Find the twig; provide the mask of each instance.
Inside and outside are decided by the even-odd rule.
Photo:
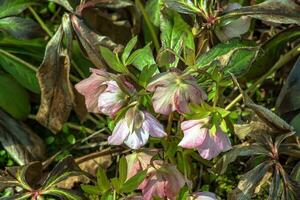
[[[28,7],[30,11],[41,26],[46,33],[51,37],[53,36],[53,34],[47,26],[35,11],[30,5],[29,7]]]

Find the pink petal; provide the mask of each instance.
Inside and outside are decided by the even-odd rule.
[[[206,159],[209,160],[217,156],[221,151],[219,147],[215,142],[213,136],[212,136],[208,133],[205,138],[205,139],[201,145],[197,147],[197,149],[200,155],[201,156]]]
[[[220,151],[224,152],[230,150],[232,148],[231,143],[227,135],[222,132],[223,131],[218,130],[216,134],[213,138],[215,142],[218,146],[220,150]]]
[[[175,91],[176,88],[171,88],[170,90],[170,87],[164,88],[166,87],[158,87],[156,90],[152,99],[153,105],[153,107],[156,113],[164,114],[165,115],[169,115],[173,110],[174,112],[175,108],[173,104],[173,102]]]
[[[191,148],[196,148],[203,144],[204,140],[205,140],[207,133],[208,130],[206,128],[202,128],[203,124],[203,122],[199,120],[190,120],[182,122],[181,127],[182,131],[184,132],[184,136],[180,143],[178,145],[184,148],[193,149]]]
[[[169,172],[166,179],[166,187],[165,185],[166,196],[169,198],[176,197],[178,193],[179,193],[181,189],[185,184],[185,180],[184,176],[180,173],[176,167],[176,166],[171,165],[167,167],[167,169]]]
[[[148,85],[146,89],[148,91],[153,92],[155,91],[157,87],[164,87],[168,86],[171,81],[174,81],[174,77],[175,77],[173,73],[169,72],[163,72],[165,73],[161,73],[154,76]]]
[[[210,192],[196,192],[198,193],[194,193],[193,195],[195,198],[195,200],[217,200],[217,198],[215,194]]]
[[[149,113],[148,112],[144,112],[145,116],[145,120],[142,128],[150,134],[151,136],[156,137],[163,137],[167,135],[161,123]]]
[[[134,149],[138,149],[145,145],[147,142],[149,137],[149,133],[148,133],[141,128],[141,129],[136,130],[132,133],[129,133],[127,137],[124,141],[124,142],[129,148]]]
[[[113,131],[112,135],[108,137],[108,143],[114,145],[121,145],[127,136],[128,136],[129,132],[126,122],[124,119],[121,119],[117,124]]]
[[[103,71],[104,70],[90,69],[93,73],[87,78],[81,81],[75,85],[75,87],[79,93],[83,95],[85,98],[85,103],[88,111],[90,112],[99,113],[98,106],[98,98],[100,94],[104,91],[106,86],[102,85],[104,81],[108,80],[107,79],[107,72]]]
[[[180,113],[189,113],[190,111],[189,107],[188,106],[188,97],[186,92],[189,92],[187,91],[183,91],[186,89],[180,89],[182,88],[178,89],[177,89],[174,96],[174,103],[176,110]]]
[[[166,183],[165,182],[160,175],[155,174],[155,175],[150,177],[145,186],[142,190],[143,198],[145,200],[152,200],[154,196],[155,197],[159,197],[161,198],[166,197],[164,188]]]

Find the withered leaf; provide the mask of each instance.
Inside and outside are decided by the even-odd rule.
[[[0,110],[0,141],[5,149],[19,165],[23,165],[28,163],[32,161],[40,160],[44,159],[45,151],[43,142],[40,137],[31,130],[26,126],[20,122],[17,121],[4,112]]]
[[[85,24],[83,20],[74,15],[71,16],[72,25],[79,41],[90,59],[97,68],[102,68],[105,66],[100,55],[99,47],[101,46],[105,46],[110,48],[114,48],[118,46],[106,36],[102,36],[93,31]]]
[[[62,49],[62,41],[64,33],[61,25],[56,33],[51,39],[47,45],[45,52],[45,56],[43,62],[40,67],[37,75],[41,89],[41,104],[36,118],[41,124],[50,129],[53,133],[57,133],[61,129],[63,124],[68,118],[74,102],[74,98],[73,89],[69,79],[70,63],[69,57],[66,51]]]
[[[224,19],[228,18],[244,16],[248,16],[262,20],[263,20],[276,23],[293,24],[300,24],[300,6],[296,4],[293,0],[268,0],[264,2],[256,5],[250,6],[246,6],[239,9],[234,10],[223,16]]]

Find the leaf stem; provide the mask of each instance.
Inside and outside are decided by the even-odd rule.
[[[255,90],[271,75],[274,73],[286,64],[292,59],[299,55],[300,53],[300,44],[299,44],[291,50],[280,58],[270,70],[264,75],[260,78],[250,87],[246,90],[245,89],[245,93],[253,92]],[[231,103],[226,106],[225,110],[229,110],[237,103],[242,99],[242,94],[239,94]]]
[[[38,22],[45,32],[51,37],[53,36],[53,34],[47,26],[40,17],[30,5],[29,7],[28,7],[30,11]]]
[[[143,5],[140,0],[135,0],[137,6],[140,10],[143,16],[147,26],[148,27],[154,44],[156,51],[157,52],[159,52],[160,46],[159,41],[156,34],[153,26],[151,22],[150,21],[149,17],[143,6]]]

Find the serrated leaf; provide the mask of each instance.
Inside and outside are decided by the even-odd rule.
[[[256,57],[258,52],[258,48],[249,41],[244,41],[237,39],[233,39],[223,43],[221,43],[215,46],[210,50],[206,53],[197,58],[195,66],[199,69],[204,69],[211,68],[207,71],[211,72],[213,68],[209,66],[217,66],[219,71],[220,70],[224,71],[224,78],[229,78],[231,73],[239,77],[245,74],[249,69],[251,65]]]
[[[124,50],[122,54],[122,61],[125,66],[126,64],[126,62],[131,52],[135,46],[137,42],[137,36],[134,37],[129,41],[124,49]]]
[[[145,178],[147,174],[147,170],[144,170],[139,172],[128,180],[122,185],[121,186],[120,191],[123,192],[127,193],[131,192],[136,189],[137,189],[139,185]]]
[[[32,65],[22,60],[16,56],[8,52],[1,49],[0,50],[0,66],[6,71],[12,75],[22,86],[31,91],[38,94],[40,93],[40,89],[35,70]]]
[[[10,75],[6,74],[0,74],[0,108],[1,108],[10,114],[14,117],[18,119],[23,119],[27,117],[30,112],[30,107],[29,97],[27,91],[19,84]]]
[[[100,165],[97,172],[97,184],[100,189],[101,189],[102,193],[108,191],[111,187],[109,179],[108,179],[106,174],[104,170]]]
[[[234,10],[221,17],[221,18],[226,19],[239,17],[244,16],[249,16],[258,19],[262,20],[276,23],[293,24],[300,24],[300,6],[297,4],[292,0],[268,0],[256,5],[250,6],[246,6],[239,9]]]
[[[146,87],[149,81],[153,76],[157,71],[158,73],[158,69],[157,65],[149,65],[151,66],[147,65],[149,66],[144,67],[140,74],[139,78],[139,82],[142,86]]]
[[[91,185],[81,185],[81,188],[85,193],[95,195],[101,195],[102,193],[101,189],[99,187]]]
[[[157,27],[159,27],[160,22],[160,18],[161,14],[160,11],[163,5],[163,4],[162,0],[151,0],[147,1],[145,6],[145,10],[147,13],[149,17],[149,20]]]
[[[103,57],[105,61],[109,66],[112,69],[117,72],[126,72],[125,66],[120,62],[117,56],[118,55],[115,55],[112,51],[105,47],[100,47],[101,54]]]
[[[33,0],[1,0],[0,3],[0,18],[7,17],[7,16],[16,15],[24,11],[28,6],[32,5],[37,2]]]
[[[144,67],[149,66],[155,64],[155,61],[153,57],[152,51],[149,45],[146,45],[146,46],[133,52],[129,57],[127,60],[126,64],[129,65],[131,64],[141,71],[142,71]]]
[[[38,24],[34,21],[30,19],[18,17],[6,17],[1,19],[0,20],[0,30],[5,32],[15,37],[16,38],[27,39],[31,39],[36,37],[41,36],[41,30]]]
[[[179,55],[180,55],[184,45],[189,46],[191,46],[191,44],[185,44],[184,40],[185,41],[193,41],[193,36],[190,30],[190,29],[189,25],[185,22],[179,14],[174,12],[168,12],[161,16],[161,21],[160,25],[161,35],[162,48],[165,49],[170,49],[175,53],[176,57],[176,58],[175,62],[171,63],[170,63],[168,67],[175,67],[177,64],[179,60]]]
[[[16,162],[20,165],[24,165],[32,161],[40,160],[44,159],[45,153],[45,148],[42,139],[24,124],[15,120],[7,114],[0,110],[0,140],[4,148]]]
[[[61,129],[63,124],[68,118],[74,103],[74,97],[73,88],[69,78],[70,65],[70,61],[68,53],[64,50],[62,48],[63,31],[61,25],[58,30],[48,43],[45,52],[45,56],[43,62],[40,67],[37,75],[41,89],[41,102],[38,113],[36,118],[41,124],[50,129],[53,133],[57,133]]]
[[[126,181],[127,177],[127,162],[125,157],[124,156],[120,158],[119,163],[119,180],[120,184],[122,184]]]

